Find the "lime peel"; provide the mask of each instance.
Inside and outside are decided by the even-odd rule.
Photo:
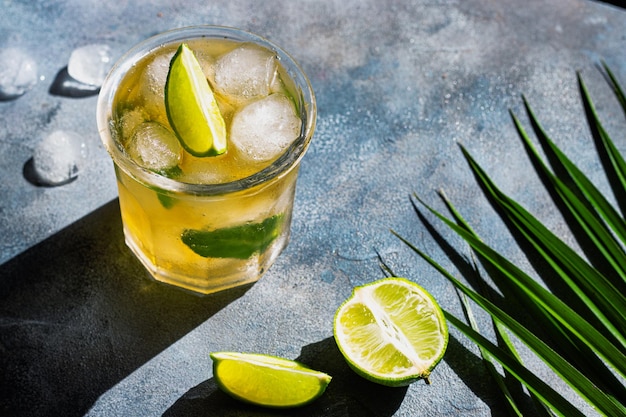
[[[354,288],[351,296],[336,311],[334,323],[334,334],[337,344],[347,363],[356,373],[369,380],[387,386],[404,386],[423,378],[427,383],[431,372],[443,357],[448,343],[448,331],[446,322],[442,312],[435,299],[422,287],[404,278],[391,277],[383,279]]]
[[[263,354],[230,352],[214,352],[209,355],[213,361],[213,374],[217,384],[225,393],[240,401],[271,408],[287,408],[303,406],[313,401],[323,394],[331,379],[328,374],[313,370],[296,361]]]
[[[183,43],[178,48],[171,61],[165,87],[165,104],[167,116],[171,126],[182,145],[190,154],[199,157],[223,154],[227,149],[226,127],[216,99],[196,57],[187,44]]]

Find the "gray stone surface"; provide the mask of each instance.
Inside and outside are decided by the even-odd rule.
[[[565,226],[537,180],[511,124],[509,108],[522,115],[520,94],[525,95],[555,140],[603,190],[607,189],[587,131],[576,86],[576,72],[580,70],[619,149],[626,152],[624,120],[596,65],[603,59],[626,85],[626,11],[603,3],[578,0],[529,1],[445,0],[387,1],[369,0],[192,2],[186,0],[149,2],[72,0],[61,2],[3,2],[0,17],[0,47],[15,46],[27,50],[38,64],[39,82],[21,98],[0,102],[0,414],[10,416],[93,416],[290,415],[238,405],[215,389],[208,352],[221,350],[254,351],[298,359],[335,377],[326,394],[317,402],[293,415],[420,416],[500,416],[502,402],[478,359],[476,348],[453,328],[447,356],[432,375],[432,385],[416,383],[405,389],[382,388],[361,380],[346,367],[332,340],[332,316],[353,287],[381,277],[376,252],[397,272],[425,286],[448,311],[461,312],[453,288],[388,231],[395,229],[450,269],[454,268],[415,214],[408,197],[413,191],[440,208],[436,192],[441,187],[487,241],[525,268],[529,266],[475,184],[456,144],[461,141],[506,191],[569,240]],[[319,112],[317,130],[300,172],[291,244],[261,281],[252,286],[200,298],[151,282],[123,244],[112,164],[98,139],[95,120],[95,96],[73,98],[56,94],[51,87],[75,48],[90,43],[107,43],[116,58],[135,43],[162,30],[196,24],[218,24],[251,30],[279,44],[301,63],[317,94]],[[28,162],[40,138],[59,128],[83,135],[89,160],[75,181],[59,187],[39,187],[28,181]],[[589,414],[594,413],[522,349],[529,366]],[[461,242],[441,227],[442,236],[457,245]]]

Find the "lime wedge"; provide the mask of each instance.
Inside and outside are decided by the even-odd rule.
[[[169,122],[184,148],[191,154],[198,157],[218,155],[223,153],[227,150],[226,131],[225,124],[213,92],[194,54],[186,44],[181,44],[171,61],[165,87],[165,105]]]
[[[351,368],[362,377],[386,386],[405,386],[419,379],[427,380],[431,372],[442,358],[448,344],[448,330],[443,313],[433,297],[420,286],[406,279],[396,277],[383,279],[355,288],[351,296],[337,310],[334,322],[334,335],[337,345]]]
[[[225,352],[217,352],[209,354],[213,361],[213,373],[218,386],[226,393],[234,398],[245,402],[272,408],[284,408],[301,406],[309,403],[322,395],[331,379],[329,375],[308,368],[296,361],[260,354]]]

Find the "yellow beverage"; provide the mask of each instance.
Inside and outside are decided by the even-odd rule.
[[[118,182],[120,205],[126,243],[155,279],[200,293],[209,293],[258,280],[288,243],[298,167],[312,137],[316,113],[314,96],[307,79],[294,61],[280,49],[259,37],[234,29],[219,27],[191,27],[164,33],[148,40],[132,49],[114,67],[102,88],[98,104],[98,123],[103,142],[113,159]],[[183,41],[194,52],[213,90],[226,125],[228,148],[222,155],[197,157],[178,144],[167,114],[163,95],[165,79],[171,58]]]

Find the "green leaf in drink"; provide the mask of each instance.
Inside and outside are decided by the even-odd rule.
[[[170,209],[171,208],[175,205],[176,199],[170,196],[157,191],[157,197],[162,206],[166,209]]]
[[[168,178],[175,179],[181,176],[182,174],[182,170],[178,165],[170,167],[155,171],[159,174]]]
[[[172,208],[175,204],[177,200],[157,187],[150,187],[155,190],[158,199],[161,204],[164,208],[168,209]],[[182,169],[178,166],[174,166],[172,167],[156,171],[155,172],[159,174],[168,178],[175,179],[182,175]]]
[[[280,233],[283,222],[283,213],[268,218],[259,223],[247,223],[242,225],[212,230],[200,230],[188,229],[183,232],[181,237],[183,242],[197,254],[203,257],[246,259],[253,255],[264,251]]]

